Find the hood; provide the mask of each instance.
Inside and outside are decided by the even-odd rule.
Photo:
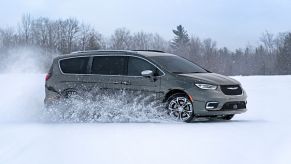
[[[182,76],[191,78],[196,81],[207,83],[219,85],[239,85],[240,83],[236,80],[226,76],[214,73],[191,73],[189,74],[179,74],[179,76]]]

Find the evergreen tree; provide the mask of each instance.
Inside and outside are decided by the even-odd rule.
[[[185,46],[188,45],[190,40],[187,32],[182,25],[180,25],[176,27],[178,28],[176,29],[174,29],[173,32],[175,35],[175,37],[171,43],[171,47],[174,49],[180,49],[180,48]]]
[[[190,59],[189,49],[191,48],[189,46],[190,40],[187,32],[182,25],[178,25],[176,29],[173,30],[173,32],[175,35],[175,36],[171,43],[171,47],[174,53],[186,58]]]

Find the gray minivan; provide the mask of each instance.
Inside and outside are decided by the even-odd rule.
[[[121,90],[131,93],[137,92],[147,95],[155,95],[156,99],[166,104],[166,109],[168,114],[178,120],[186,122],[190,122],[195,117],[213,117],[225,120],[231,120],[234,115],[246,112],[247,95],[239,82],[226,76],[210,72],[191,62],[183,58],[173,54],[152,50],[139,50],[135,51],[119,50],[95,50],[93,51],[83,51],[57,57],[53,61],[52,65],[46,77],[45,90],[45,105],[48,106],[54,102],[67,97],[71,94],[75,94],[82,91],[96,88],[110,92]]]

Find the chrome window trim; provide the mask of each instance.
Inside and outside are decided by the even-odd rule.
[[[90,58],[101,56],[113,56],[130,57],[134,57],[144,60],[149,63],[153,65],[155,67],[160,71],[162,72],[162,75],[158,76],[155,77],[160,77],[165,76],[165,72],[159,67],[155,64],[147,59],[143,57],[132,55],[127,54],[125,55],[120,54],[119,56],[119,54],[115,55],[111,55],[107,54],[109,55],[83,55],[71,57],[67,57],[59,59],[58,60],[58,66],[61,73],[61,74],[66,75],[80,75],[87,76],[85,75],[93,76],[91,75],[106,76],[114,76],[121,77],[119,76],[128,77],[144,77],[142,76],[136,76],[120,75],[112,75],[98,74],[94,74],[90,73],[86,74],[82,74],[68,73],[64,73],[61,68],[60,66],[60,62],[63,60],[74,58],[77,58],[88,57],[90,62]]]

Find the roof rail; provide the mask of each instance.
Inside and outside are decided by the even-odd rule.
[[[154,52],[165,53],[164,51],[158,50],[87,50],[83,51],[75,51],[70,53],[70,54],[74,54],[87,53],[101,52],[105,51],[103,52],[109,52],[113,51],[114,52],[118,52],[123,51],[121,52],[130,51],[139,51],[150,52]]]
[[[72,52],[71,53],[71,54],[82,53],[85,51],[74,51]]]
[[[166,53],[164,51],[158,50],[131,50],[134,51],[144,51],[153,52]]]
[[[95,52],[99,52],[103,50],[86,50],[84,51],[77,51],[71,52],[71,54],[82,53]]]

